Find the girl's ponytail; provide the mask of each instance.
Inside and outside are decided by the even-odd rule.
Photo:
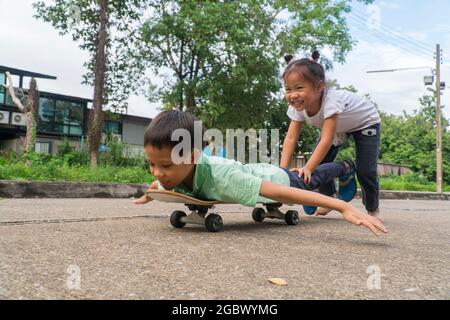
[[[284,60],[285,60],[287,64],[289,64],[290,60],[291,62],[294,57],[293,56],[293,55],[288,54],[290,55],[286,55],[284,56]]]
[[[294,59],[293,55],[285,55],[284,58],[287,64],[287,65],[283,73],[283,80],[290,72],[294,71],[302,73],[305,78],[312,83],[316,84],[321,81],[325,84],[325,71],[322,65],[318,61],[320,57],[320,52],[316,49],[311,53],[311,58]]]
[[[320,54],[318,50],[314,50],[312,53],[311,57],[314,62],[318,62],[319,58],[320,58]]]

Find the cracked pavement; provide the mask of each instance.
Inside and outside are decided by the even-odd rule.
[[[290,227],[280,220],[268,220],[261,223],[252,222],[251,209],[238,205],[219,205],[212,211],[221,215],[224,221],[223,231],[216,233],[207,232],[203,226],[193,225],[178,230],[169,225],[169,214],[175,210],[186,210],[183,205],[154,202],[141,206],[134,205],[131,199],[0,199],[0,299],[450,299],[450,201],[382,200],[380,206],[389,234],[375,238],[369,230],[349,224],[336,213],[320,218],[306,216],[299,205],[295,207],[300,213],[300,225]],[[288,286],[276,286],[267,280],[274,277],[285,279]],[[352,202],[361,209],[361,201],[357,199]],[[293,208],[284,206],[283,211]]]

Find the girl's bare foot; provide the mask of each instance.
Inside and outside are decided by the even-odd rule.
[[[323,208],[321,207],[317,209],[315,215],[318,216],[324,216],[328,214],[328,213],[332,211],[332,209],[327,208]]]
[[[381,215],[379,209],[376,209],[372,211],[368,211],[368,214],[377,219],[381,222],[384,223],[384,221],[381,217]]]
[[[318,216],[325,216],[332,211],[334,210],[327,208],[319,207],[316,211],[315,215]],[[330,197],[336,198],[336,194],[335,194]]]

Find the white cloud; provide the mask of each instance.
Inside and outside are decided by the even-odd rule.
[[[367,71],[372,70],[378,70],[415,67],[434,67],[433,61],[418,57],[399,48],[378,42],[373,42],[361,41],[349,55],[345,65],[335,65],[335,69],[326,76],[331,79],[335,78],[342,86],[353,85],[358,89],[360,94],[369,93],[373,99],[377,102],[381,110],[395,114],[401,114],[405,109],[408,113],[419,108],[419,98],[425,94],[431,94],[426,89],[423,83],[423,76],[429,75],[431,71],[426,69],[422,70],[413,70],[383,73],[378,73],[368,74]],[[448,88],[442,98],[442,103],[449,106],[443,110],[446,117],[450,119],[449,90]],[[450,84],[450,79],[447,72],[443,74],[442,80]]]
[[[450,32],[450,24],[446,23],[436,23],[430,30],[433,32]]]
[[[388,9],[399,9],[403,7],[399,4],[394,2],[390,2],[382,1],[378,3],[379,6]]]
[[[93,88],[82,84],[82,75],[86,72],[82,64],[88,60],[88,55],[73,42],[70,36],[60,36],[56,30],[49,24],[33,18],[34,11],[32,7],[33,0],[24,1],[0,1],[0,19],[2,27],[0,31],[0,39],[2,39],[2,50],[0,50],[0,65],[12,67],[56,76],[58,80],[50,80],[38,79],[38,86],[40,90],[86,98],[93,98]],[[158,113],[156,104],[150,104],[144,97],[132,96],[129,101],[130,107],[128,113],[141,116],[152,117]]]
[[[409,40],[410,37],[413,40],[422,41],[427,41],[428,39],[428,33],[426,32],[419,32],[415,31],[417,32],[404,32],[402,35],[400,32],[400,36],[404,37],[402,38],[406,38]],[[426,44],[422,45],[425,46],[425,45]]]
[[[38,80],[39,90],[90,98],[94,95],[92,87],[80,85],[84,71],[83,62],[87,60],[87,55],[77,47],[69,36],[60,36],[51,25],[32,18],[34,13],[31,5],[34,0],[10,1],[0,1],[0,12],[2,48],[0,52],[0,65],[4,65],[57,76],[58,80]],[[335,70],[326,75],[330,78],[336,78],[341,85],[355,85],[362,94],[369,93],[384,111],[399,114],[404,110],[411,111],[419,107],[418,99],[427,92],[423,85],[423,76],[430,72],[426,70],[415,70],[391,73],[367,74],[366,70],[426,66],[434,67],[433,61],[415,56],[399,48],[375,41],[361,41],[349,55],[345,65],[336,65]],[[156,116],[158,104],[150,104],[143,96],[134,96],[129,99],[129,113],[142,116]],[[441,102],[448,105],[443,112],[450,119],[450,89],[447,88]],[[443,66],[443,79],[450,87],[450,66]],[[450,48],[450,35],[444,33],[443,48]],[[425,32],[409,34],[418,38],[426,36]],[[442,29],[450,26],[446,24],[433,26]],[[382,1],[379,6],[390,5]]]

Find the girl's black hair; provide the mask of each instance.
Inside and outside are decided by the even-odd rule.
[[[290,73],[294,71],[301,73],[307,81],[311,82],[315,85],[322,81],[325,83],[325,71],[322,65],[317,62],[320,57],[320,54],[318,50],[314,50],[311,55],[311,59],[305,58],[296,60],[292,55],[286,55],[284,58],[287,63],[288,63],[283,73],[283,79]]]
[[[148,145],[161,149],[164,147],[168,147],[172,148],[177,145],[180,141],[172,141],[172,133],[177,129],[184,129],[189,132],[191,141],[191,148],[193,149],[195,145],[194,140],[195,137],[194,132],[195,121],[199,121],[194,115],[188,112],[184,112],[177,110],[168,110],[160,113],[152,120],[144,134],[144,147]],[[201,139],[203,139],[203,128],[202,126]],[[202,148],[204,143],[202,140]]]

